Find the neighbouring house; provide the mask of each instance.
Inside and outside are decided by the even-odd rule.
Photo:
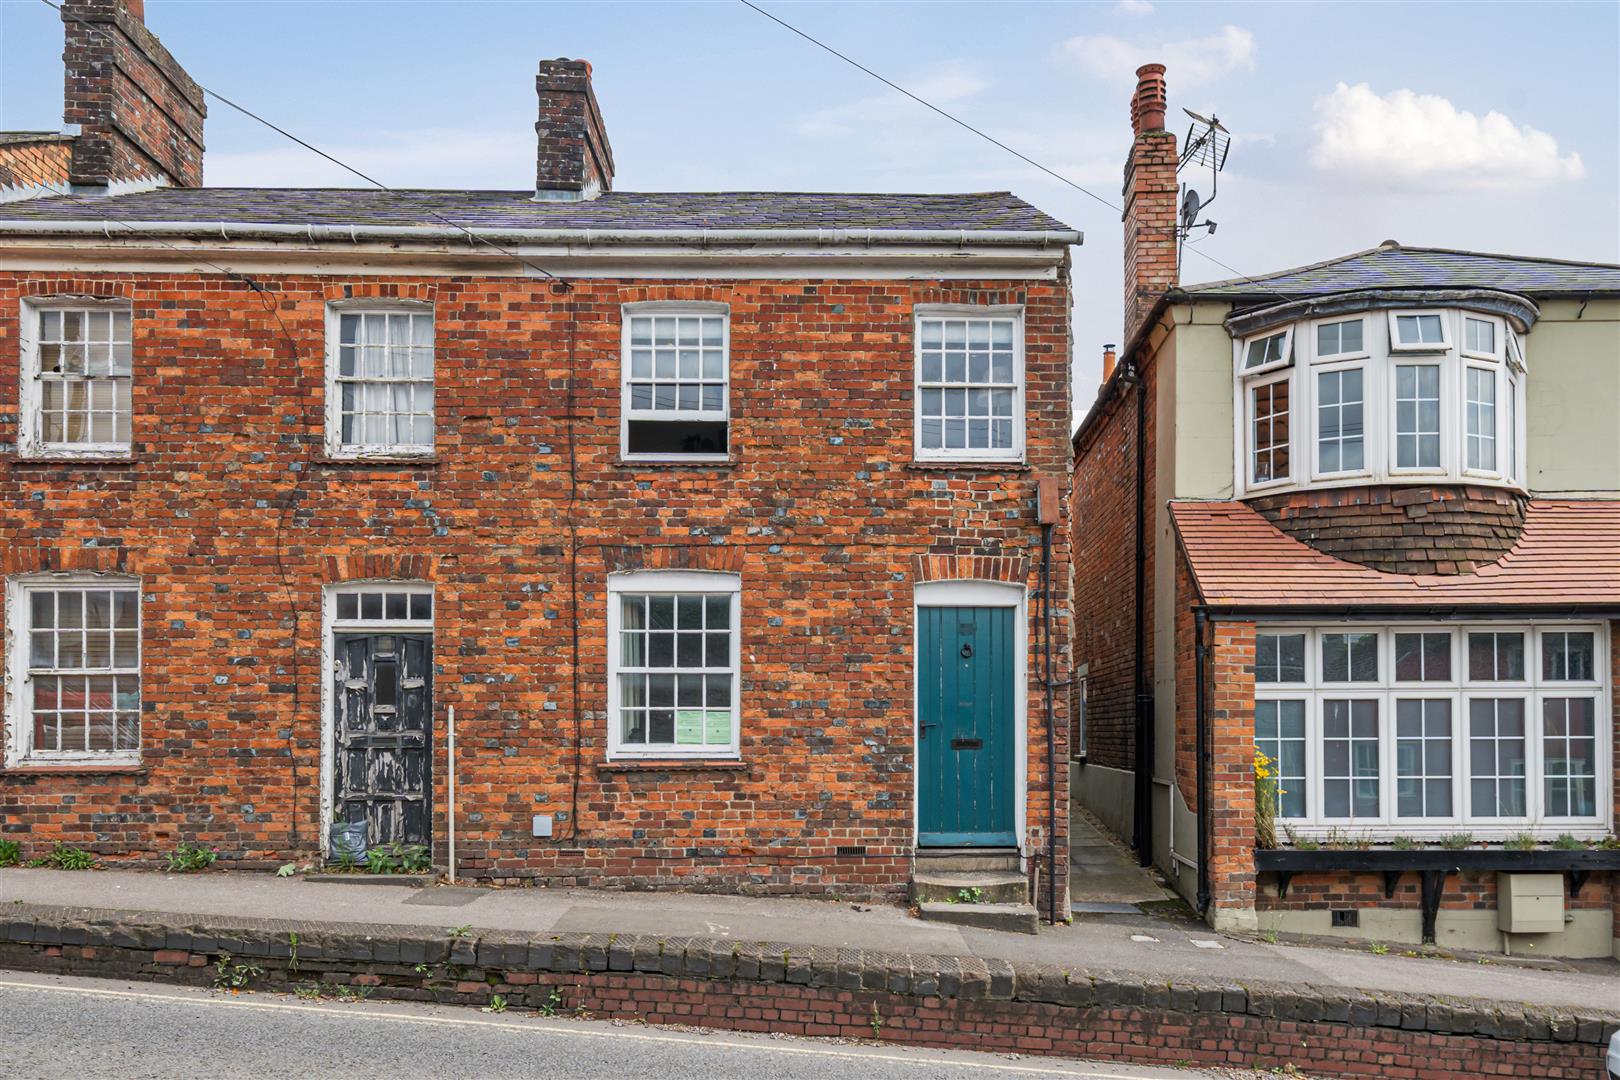
[[[1393,242],[1305,267],[1202,285],[1178,285],[1176,136],[1164,130],[1164,68],[1141,69],[1125,186],[1125,343],[1074,437],[1073,543],[1077,560],[1073,797],[1126,838],[1217,926],[1576,956],[1620,955],[1620,855],[1614,842],[1620,620],[1620,266],[1403,246]],[[1278,847],[1258,851],[1256,810],[1272,802]],[[1256,753],[1270,761],[1273,788],[1255,795]]]
[[[0,831],[38,852],[61,840],[115,859],[152,860],[182,841],[217,846],[225,863],[259,867],[321,854],[334,821],[367,824],[371,842],[423,844],[442,865],[453,841],[463,876],[603,886],[890,895],[965,849],[1058,915],[1066,911],[1070,625],[1070,250],[1079,234],[1010,194],[622,193],[586,62],[541,62],[536,185],[520,191],[221,189],[200,186],[202,97],[144,27],[138,3],[66,3],[70,135],[0,143],[0,164],[14,179],[0,213],[0,486],[6,684]],[[55,174],[8,148],[55,146]]]

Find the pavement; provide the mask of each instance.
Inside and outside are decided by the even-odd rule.
[[[791,1080],[984,1080],[995,1077],[1010,1080],[1184,1080],[1255,1077],[1259,1074],[1081,1062],[707,1031],[540,1017],[531,1010],[495,1014],[456,1007],[373,1001],[354,1003],[306,1001],[279,994],[232,995],[185,987],[0,971],[0,1075],[15,1080],[66,1077],[127,1080],[148,1077],[256,1078],[271,1076],[366,1078],[573,1077],[651,1080],[700,1075],[710,1080],[753,1080],[761,1076]]]
[[[1603,962],[1556,970],[1379,954],[1367,950],[1267,942],[1219,935],[1190,918],[1137,913],[1081,915],[1070,925],[1044,926],[1033,936],[923,922],[896,906],[801,899],[533,888],[405,887],[367,883],[319,882],[249,872],[211,871],[189,876],[130,870],[72,871],[14,868],[0,870],[0,901],[164,913],[498,930],[698,936],[936,955],[965,955],[1156,977],[1301,984],[1315,987],[1448,995],[1536,1005],[1620,1009],[1620,964]]]

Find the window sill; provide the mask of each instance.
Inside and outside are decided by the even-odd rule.
[[[31,763],[19,763],[0,770],[0,774],[15,776],[35,775],[48,776],[69,776],[80,775],[87,776],[110,775],[144,775],[150,773],[151,765],[139,763],[89,763],[85,764]]]
[[[914,460],[903,464],[903,470],[916,472],[969,471],[1029,473],[1034,468],[1025,461],[985,461],[977,460],[955,461],[942,460]]]
[[[597,762],[597,771],[613,773],[656,772],[683,771],[687,772],[710,771],[744,771],[749,767],[746,762],[736,759],[673,758],[669,759],[632,759]]]
[[[14,465],[43,467],[84,465],[100,467],[111,466],[131,466],[137,464],[137,459],[131,454],[88,454],[80,455],[70,454],[52,455],[35,454],[17,454],[12,460]]]
[[[373,455],[350,457],[338,457],[323,455],[312,459],[312,464],[323,467],[366,467],[392,469],[436,467],[440,460],[437,455],[425,456],[395,456]]]
[[[616,467],[628,470],[653,469],[657,470],[670,469],[687,470],[702,469],[728,470],[737,467],[739,460],[734,455],[723,458],[702,459],[698,458],[685,460],[661,459],[617,458],[614,463]]]

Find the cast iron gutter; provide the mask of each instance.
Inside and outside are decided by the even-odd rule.
[[[1145,428],[1147,407],[1143,379],[1133,363],[1132,374],[1136,404],[1135,433],[1135,577],[1134,584],[1135,632],[1134,653],[1135,709],[1134,740],[1135,758],[1133,812],[1134,840],[1140,867],[1150,866],[1153,860],[1152,788],[1155,765],[1152,694],[1146,683],[1146,533],[1143,517],[1145,510]]]
[[[1208,729],[1206,709],[1206,672],[1210,648],[1206,643],[1206,613],[1201,604],[1193,608],[1195,628],[1195,720],[1197,815],[1197,910],[1200,917],[1207,915],[1211,900],[1208,860],[1211,818],[1208,768],[1209,762]]]
[[[1056,905],[1057,801],[1056,791],[1057,761],[1054,716],[1054,691],[1052,663],[1051,579],[1051,541],[1053,525],[1042,525],[1042,565],[1041,574],[1044,706],[1047,748],[1048,814],[1048,910],[1050,923],[1055,926],[1059,921]]]

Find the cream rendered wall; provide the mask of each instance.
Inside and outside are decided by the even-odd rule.
[[[1171,499],[1230,499],[1233,495],[1234,437],[1231,343],[1222,323],[1231,310],[1229,304],[1197,303],[1171,306],[1164,314],[1152,363],[1156,385],[1154,403],[1154,485],[1150,496],[1153,552],[1153,677],[1155,744],[1153,808],[1155,845],[1154,860],[1178,892],[1191,901],[1196,897],[1196,817],[1190,813],[1174,784],[1176,723],[1175,640],[1175,539],[1167,504]]]
[[[1588,301],[1552,300],[1541,303],[1541,315],[1526,339],[1526,427],[1529,487],[1533,495],[1599,495],[1611,497],[1620,492],[1620,300],[1602,299]]]

